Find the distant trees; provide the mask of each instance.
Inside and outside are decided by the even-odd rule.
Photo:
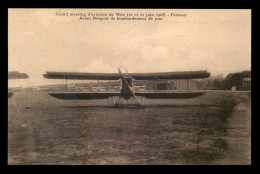
[[[208,88],[217,89],[223,89],[223,82],[224,78],[223,74],[218,74],[220,75],[216,75],[208,78],[208,82],[207,86]]]
[[[8,79],[26,79],[30,77],[25,73],[21,73],[17,71],[9,71],[8,74]]]
[[[224,79],[223,84],[223,88],[227,90],[229,90],[234,86],[236,86],[236,90],[250,90],[251,88],[251,71],[247,70],[247,71],[238,72],[236,73],[232,73],[228,74],[226,78]],[[243,81],[246,80],[248,81],[246,82]],[[245,82],[246,84],[246,86],[245,87]]]
[[[206,79],[196,79],[192,80],[195,81],[198,89],[202,89],[205,84],[206,88],[206,89],[219,90],[231,90],[231,89],[234,85],[236,88],[236,90],[251,90],[251,71],[244,71],[240,72],[232,73],[229,74],[224,78],[223,74],[220,74],[212,76]]]

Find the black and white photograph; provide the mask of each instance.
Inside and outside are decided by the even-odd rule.
[[[251,165],[251,9],[167,9],[59,8],[8,8],[8,124],[7,141],[8,165]]]

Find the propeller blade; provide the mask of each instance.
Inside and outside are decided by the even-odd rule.
[[[121,75],[123,81],[124,79],[124,81],[131,93],[136,100],[136,97],[131,87],[128,83],[128,82],[125,78],[120,69],[119,67],[118,70],[120,75]]]

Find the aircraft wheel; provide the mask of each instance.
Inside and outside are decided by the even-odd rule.
[[[114,101],[114,107],[116,108],[118,106],[118,102],[116,101]]]
[[[139,107],[141,106],[141,102],[139,98],[137,101],[138,108]]]

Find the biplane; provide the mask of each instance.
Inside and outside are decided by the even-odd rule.
[[[14,79],[25,79],[30,77],[25,73],[21,73],[16,71],[9,71],[8,74],[8,80],[11,79],[9,80]],[[13,92],[9,92],[9,89],[8,92],[8,98],[12,97],[13,96]]]
[[[151,90],[141,91],[133,90],[133,86],[135,81],[142,80],[155,80],[166,79],[170,80],[175,79],[198,79],[210,77],[210,73],[206,71],[194,71],[172,72],[168,72],[146,73],[122,73],[118,67],[118,73],[94,73],[72,72],[46,72],[43,76],[48,79],[63,79],[82,80],[121,80],[121,91],[115,92],[106,91],[100,92],[67,92],[69,91],[61,92],[51,92],[48,94],[58,99],[71,100],[81,100],[102,99],[106,99],[112,96],[114,103],[116,107],[122,98],[128,100],[132,98],[136,101],[135,105],[140,105],[140,98],[138,99],[137,97],[144,97],[150,99],[185,99],[197,97],[203,95],[206,91],[189,91],[167,90]],[[117,101],[113,97],[119,97]]]

